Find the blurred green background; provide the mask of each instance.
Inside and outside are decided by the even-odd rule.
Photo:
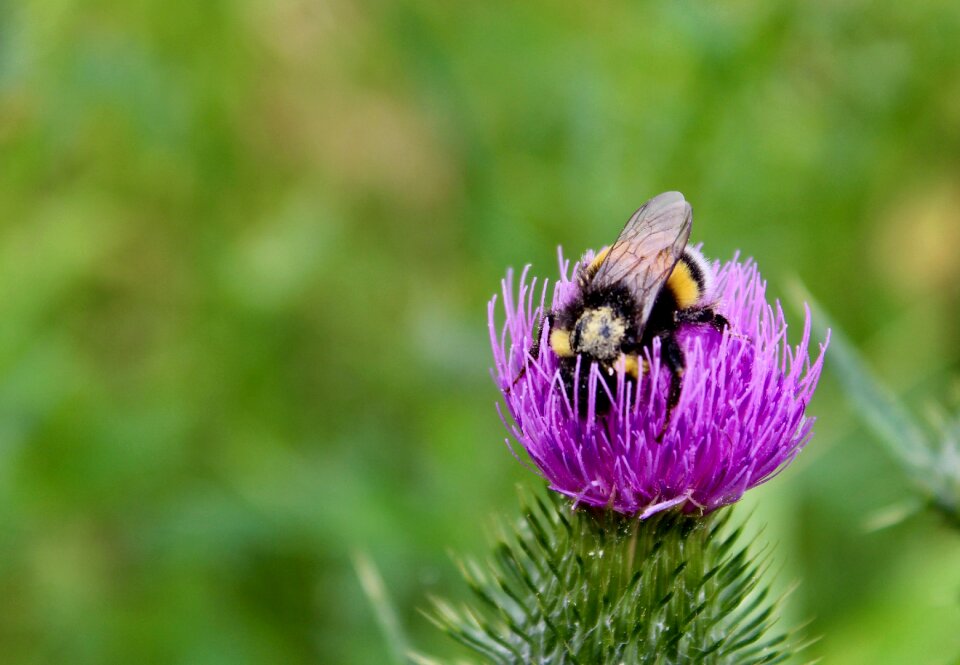
[[[737,249],[755,257],[778,295],[795,275],[833,312],[887,382],[916,406],[947,397],[960,368],[960,8],[956,1],[770,0],[573,3],[351,0],[47,2],[0,0],[0,660],[5,663],[386,663],[391,657],[350,562],[353,552],[367,553],[381,572],[408,637],[420,649],[448,657],[461,653],[418,614],[427,594],[466,595],[447,551],[482,554],[493,515],[516,513],[515,485],[539,483],[509,456],[495,409],[484,309],[506,268],[532,262],[538,275],[553,276],[558,243],[574,254],[610,241],[636,206],[660,190],[681,189],[695,207],[694,237],[710,256],[728,258]],[[960,540],[931,516],[872,531],[869,524],[912,496],[900,472],[862,428],[828,375],[811,410],[820,417],[817,437],[791,469],[750,495],[738,512],[772,544],[779,589],[799,584],[786,603],[783,620],[822,637],[806,654],[832,664],[944,663],[960,654]]]

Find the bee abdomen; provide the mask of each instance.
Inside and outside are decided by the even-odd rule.
[[[679,309],[689,309],[702,304],[706,301],[711,287],[710,280],[711,273],[709,264],[699,251],[691,248],[686,248],[683,255],[677,263],[666,284],[666,288],[670,290]]]

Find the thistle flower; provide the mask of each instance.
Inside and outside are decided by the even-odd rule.
[[[512,270],[502,282],[504,323],[497,325],[496,296],[488,304],[489,327],[495,362],[494,378],[504,397],[510,419],[497,406],[510,433],[523,447],[551,488],[581,504],[607,508],[643,519],[667,509],[706,513],[738,500],[745,491],[770,479],[796,457],[812,434],[813,420],[804,414],[821,372],[826,342],[821,345],[815,362],[809,359],[811,317],[808,308],[800,343],[794,348],[787,343],[787,324],[779,302],[771,306],[766,299],[766,286],[752,261],[735,258],[723,265],[714,264],[717,279],[712,296],[718,312],[730,323],[723,333],[708,325],[684,324],[676,335],[686,360],[681,397],[667,420],[670,374],[661,362],[658,339],[645,351],[648,370],[635,381],[626,376],[622,367],[610,381],[601,377],[599,367],[582,363],[578,371],[588,373],[589,395],[603,394],[610,408],[598,414],[594,399],[582,410],[577,393],[566,389],[555,353],[544,343],[534,357],[530,352],[545,311],[549,282],[537,288],[536,279],[528,280],[529,267],[522,272],[515,292]],[[554,285],[549,309],[557,311],[577,296],[578,284],[560,252],[560,279]],[[588,252],[582,260],[591,262],[594,253]]]

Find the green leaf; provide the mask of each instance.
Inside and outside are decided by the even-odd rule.
[[[792,299],[801,308],[806,302],[811,310],[814,334],[820,336],[830,333],[830,361],[827,365],[839,380],[861,419],[888,447],[895,456],[914,471],[928,469],[931,463],[930,447],[922,427],[894,395],[873,374],[844,333],[804,287],[798,282],[791,285]]]
[[[402,630],[400,622],[387,594],[382,578],[373,561],[364,552],[354,552],[353,559],[354,567],[363,590],[371,605],[380,628],[391,651],[393,662],[402,665],[410,662],[408,642]]]
[[[853,407],[854,412],[898,460],[913,483],[929,503],[960,529],[960,414],[949,415],[937,410],[930,419],[931,428],[927,428],[873,375],[865,361],[831,318],[798,281],[791,286],[791,298],[798,307],[808,303],[813,315],[815,333],[823,335],[825,330],[832,330],[829,369],[837,377]]]

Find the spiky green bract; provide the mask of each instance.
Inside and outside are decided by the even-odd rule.
[[[670,511],[642,521],[610,511],[573,509],[564,498],[526,498],[523,519],[505,529],[491,559],[484,565],[466,562],[462,570],[475,598],[472,604],[458,608],[438,599],[428,617],[454,638],[492,663],[529,664],[710,663],[750,664],[783,662],[794,652],[789,633],[774,630],[776,603],[769,600],[769,589],[760,583],[763,565],[739,542],[742,530],[729,526],[729,508],[701,518]]]

